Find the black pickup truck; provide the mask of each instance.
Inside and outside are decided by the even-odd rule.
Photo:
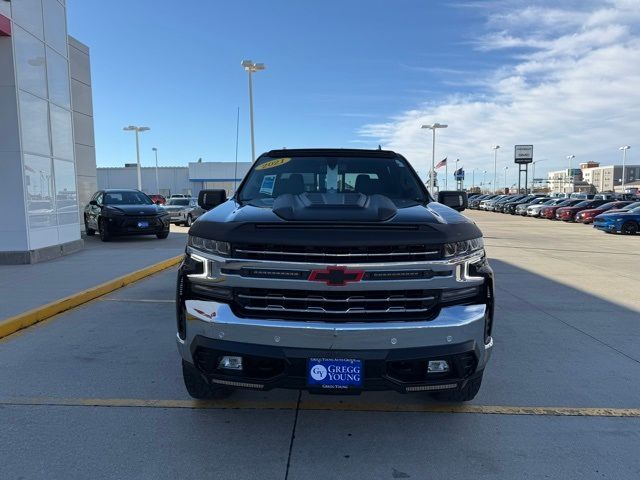
[[[431,393],[446,401],[468,401],[477,394],[493,345],[492,332],[494,296],[493,273],[486,259],[481,231],[459,212],[467,206],[465,192],[441,192],[435,202],[404,156],[385,150],[304,149],[269,151],[258,158],[232,198],[227,199],[223,191],[201,191],[198,204],[207,211],[191,227],[186,251],[177,279],[177,339],[187,391],[195,398],[210,399],[236,388],[263,390],[281,387],[307,390],[313,393],[358,393],[365,390],[389,390]]]

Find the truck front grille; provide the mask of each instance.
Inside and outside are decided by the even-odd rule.
[[[311,320],[329,322],[361,321],[424,320],[435,316],[438,299],[437,292],[429,290],[375,291],[356,292],[350,291],[332,291],[316,292],[296,290],[237,289],[234,293],[234,306],[239,316],[254,316],[258,314],[264,317],[297,320]]]
[[[340,264],[353,263],[402,262],[433,260],[441,258],[441,247],[423,244],[413,245],[379,246],[330,247],[304,246],[290,246],[263,244],[234,244],[234,253],[237,258],[276,261],[331,263],[335,262]]]

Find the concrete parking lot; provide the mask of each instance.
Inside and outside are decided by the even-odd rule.
[[[0,425],[0,479],[201,478],[242,479],[384,479],[489,478],[636,479],[640,477],[640,304],[638,277],[640,269],[640,237],[608,235],[586,226],[482,212],[466,212],[481,227],[497,280],[496,348],[479,395],[465,410],[441,406],[422,394],[369,393],[353,397],[314,396],[294,391],[238,392],[216,405],[191,401],[183,387],[175,339],[173,295],[175,271],[165,271],[0,341]]]

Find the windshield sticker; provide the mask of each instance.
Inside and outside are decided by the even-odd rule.
[[[287,163],[292,159],[290,158],[280,158],[278,159],[272,160],[261,164],[256,167],[256,170],[264,170],[274,168],[282,165]]]
[[[262,182],[260,189],[260,193],[268,195],[272,195],[273,193],[275,183],[276,175],[265,175]]]

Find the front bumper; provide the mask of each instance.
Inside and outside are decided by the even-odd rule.
[[[185,300],[185,338],[177,337],[178,350],[184,360],[194,365],[211,382],[245,388],[265,390],[273,388],[306,388],[306,360],[313,357],[336,358],[356,358],[364,361],[365,375],[363,390],[396,390],[402,392],[456,388],[483,370],[490,357],[493,344],[491,336],[485,344],[486,322],[489,314],[487,305],[462,305],[442,308],[435,319],[427,321],[332,323],[287,321],[237,317],[227,304],[200,300]],[[245,374],[230,373],[217,369],[217,360],[221,354],[248,356],[249,364],[260,365],[264,368]],[[428,359],[447,358],[454,367],[445,377],[415,376],[420,371],[414,369],[410,375],[397,372],[408,372],[406,365],[424,365]]]
[[[599,230],[611,232],[618,232],[620,228],[619,229],[620,226],[614,223],[610,223],[608,222],[606,223],[594,221],[593,227]]]
[[[107,227],[109,234],[118,236],[133,235],[148,235],[161,233],[169,231],[170,225],[169,216],[157,217],[142,217],[118,216],[116,217],[106,217]],[[148,225],[145,227],[139,227],[139,222],[144,222]]]

